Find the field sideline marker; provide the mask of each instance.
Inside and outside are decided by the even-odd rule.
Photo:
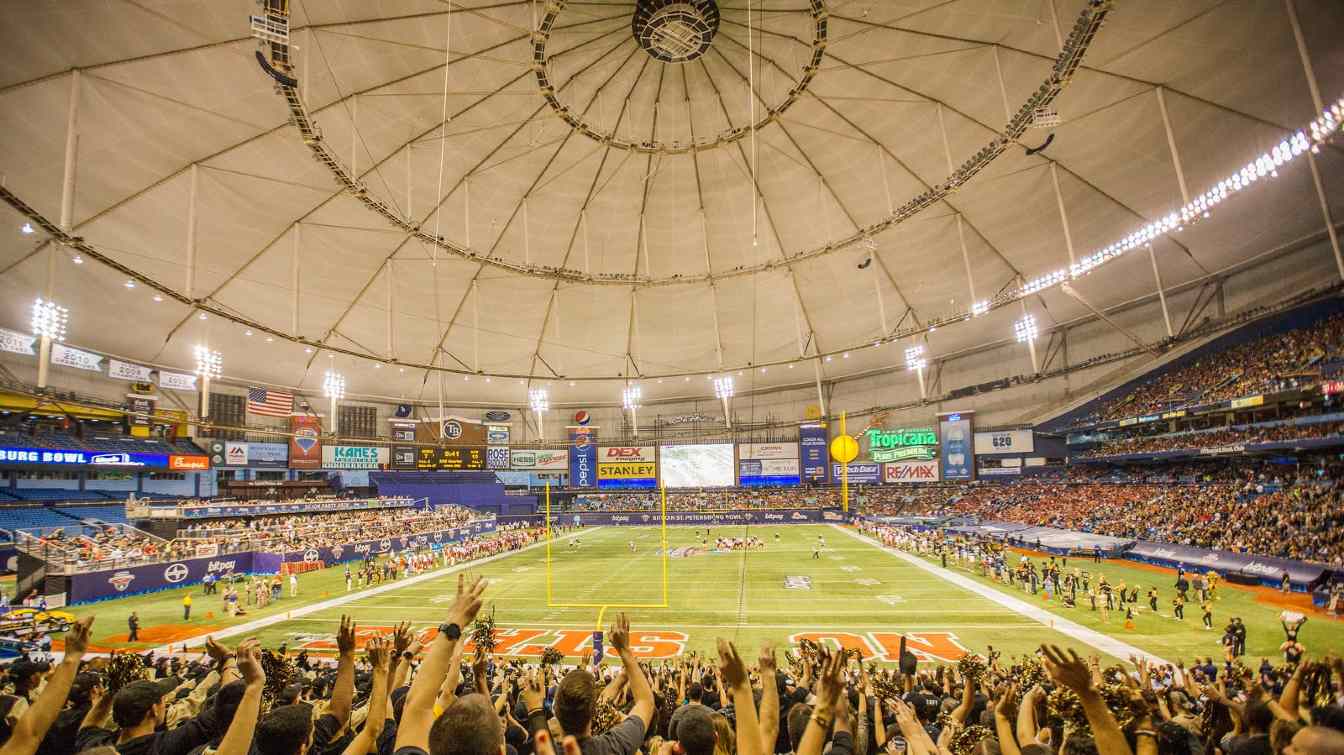
[[[911,554],[888,548],[876,541],[841,525],[832,524],[831,526],[858,540],[953,584],[990,600],[1018,614],[1034,620],[1048,628],[1052,628],[1074,639],[1123,661],[1132,655],[1156,664],[1169,665],[1167,660],[1115,638],[1094,630],[981,584],[963,575],[940,569]]]
[[[153,652],[173,652],[174,648],[203,646],[207,638],[224,638],[248,633],[289,620],[295,615],[302,617],[319,611],[341,606],[354,601],[392,591],[407,586],[427,581],[473,567],[516,555],[542,546],[543,542],[538,542],[513,551],[506,551],[477,560],[469,561],[411,577],[401,581],[390,583],[355,593],[350,593],[289,611],[284,614],[278,613],[176,642],[171,642],[153,649]],[[562,536],[563,540],[580,534]],[[600,526],[587,531],[596,531]],[[549,539],[544,543],[549,548]]]

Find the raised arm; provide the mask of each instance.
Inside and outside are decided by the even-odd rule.
[[[843,651],[832,655],[826,648],[819,650],[821,665],[818,677],[818,686],[816,704],[797,749],[797,755],[821,755],[829,731],[831,727],[844,685],[843,674],[845,663]]]
[[[366,642],[366,652],[372,668],[372,682],[368,716],[362,729],[345,748],[342,755],[364,755],[376,749],[376,745],[387,715],[388,693],[388,684],[391,656],[395,650],[392,641],[381,637],[375,637]]]
[[[461,638],[449,638],[445,632],[438,632],[407,696],[394,748],[416,747],[429,752],[428,734],[434,720],[433,707],[437,691],[447,675],[449,662]],[[459,573],[457,596],[446,617],[446,624],[456,626],[458,633],[475,618],[481,607],[481,596],[487,586],[483,579],[478,578],[468,588],[465,584],[465,577]]]
[[[1301,682],[1304,672],[1310,665],[1304,658],[1296,668],[1292,676],[1285,685],[1277,704],[1271,703],[1270,706],[1276,717],[1291,721],[1300,720],[1299,705]]]
[[[338,654],[338,666],[330,703],[327,712],[338,720],[342,727],[348,722],[353,705],[354,685],[354,667],[356,643],[355,624],[349,617],[343,614],[337,636]]]
[[[1092,673],[1087,664],[1071,649],[1066,656],[1064,650],[1055,646],[1042,646],[1044,665],[1056,683],[1069,689],[1078,696],[1091,729],[1099,755],[1134,755],[1120,727],[1094,684]]]
[[[1021,750],[1014,734],[1012,709],[1014,700],[1016,696],[1016,687],[1011,684],[999,690],[999,697],[994,706],[994,717],[996,733],[1002,755],[1021,755]]]
[[[251,746],[259,715],[262,691],[265,681],[265,674],[260,664],[259,645],[255,639],[249,639],[240,644],[237,655],[238,659],[239,672],[245,684],[244,694],[239,703],[231,723],[218,748],[217,755],[248,755]]]
[[[962,699],[960,703],[951,713],[951,719],[959,724],[963,725],[973,706],[975,687],[975,681],[968,675],[963,675],[963,682]]]
[[[721,638],[717,642],[720,664],[720,674],[731,692],[736,719],[735,731],[738,755],[763,755],[767,752],[760,737],[760,727],[750,683],[746,668],[734,645]]]
[[[617,652],[621,661],[628,686],[635,702],[630,715],[638,716],[647,728],[651,722],[654,711],[654,695],[651,687],[629,646],[629,618],[622,612],[617,618],[608,632],[610,643]]]
[[[75,623],[65,636],[65,653],[63,659],[49,679],[38,698],[18,720],[14,726],[10,738],[0,749],[0,755],[33,755],[64,706],[81,661],[88,645],[90,630],[94,617],[88,616]]]
[[[759,729],[763,753],[773,753],[779,732],[780,704],[777,678],[776,657],[774,647],[768,642],[759,650],[758,667],[762,689],[762,693],[759,714]]]
[[[1042,687],[1035,685],[1025,694],[1019,708],[1016,723],[1016,736],[1018,743],[1035,744],[1038,730],[1036,718],[1036,707],[1037,701],[1044,697],[1045,693]]]

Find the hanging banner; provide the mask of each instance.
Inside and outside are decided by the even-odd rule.
[[[964,412],[942,413],[938,415],[939,433],[942,443],[942,476],[944,480],[973,480],[975,465],[973,411]]]
[[[109,359],[108,378],[137,382],[149,382],[153,371],[150,367],[124,362],[114,359]]]
[[[52,345],[51,362],[52,364],[90,371],[101,371],[102,356],[57,343]]]
[[[197,390],[197,376],[193,374],[184,374],[159,371],[159,384],[160,388],[185,391],[193,391]]]
[[[568,427],[571,450],[569,461],[570,487],[597,487],[597,460],[596,429],[589,427]]]
[[[20,333],[6,329],[0,329],[0,351],[4,351],[24,355],[36,355],[35,345],[37,340],[36,336]]]
[[[799,441],[801,461],[801,476],[804,481],[815,482],[825,482],[827,478],[828,462],[828,431],[826,426],[821,424],[800,425],[799,436]]]
[[[289,442],[289,467],[297,469],[321,469],[323,464],[323,453],[321,437],[321,422],[320,417],[309,415],[291,415],[290,420],[290,429],[293,435]]]
[[[137,429],[147,429],[151,424],[150,420],[155,408],[155,397],[151,396],[128,394],[126,422],[136,437],[147,437],[147,432],[143,435],[134,431]]]

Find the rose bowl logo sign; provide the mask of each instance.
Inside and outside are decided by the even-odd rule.
[[[163,572],[163,578],[170,583],[177,583],[186,579],[189,574],[189,568],[183,563],[178,562],[169,565]]]
[[[116,572],[106,580],[114,587],[117,592],[125,592],[131,582],[135,579],[135,575],[127,571],[122,570]]]

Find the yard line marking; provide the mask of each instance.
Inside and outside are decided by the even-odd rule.
[[[1169,665],[1167,660],[1122,641],[1091,629],[979,583],[965,576],[942,570],[913,555],[886,547],[875,541],[847,528],[832,524],[834,528],[889,555],[902,560],[930,574],[990,600],[1020,615],[1033,619],[1042,625],[1056,630],[1098,650],[1120,659],[1136,656],[1155,664]]]
[[[469,561],[367,589],[360,593],[351,593],[288,611],[279,613],[158,647],[153,650],[172,653],[175,647],[196,647],[204,645],[207,638],[222,638],[251,633],[263,628],[304,617],[312,613],[349,604],[359,599],[392,591],[407,585],[411,585],[448,575],[545,546],[547,541],[543,539],[514,551],[507,551],[474,561]],[[577,532],[554,539],[559,541],[582,533]],[[602,527],[593,527],[590,531],[596,531]]]
[[[922,614],[984,616],[1002,616],[1002,610],[997,608],[985,610],[966,609],[962,610],[951,610],[927,608],[898,611],[881,610],[883,615],[892,613],[917,615]],[[417,604],[373,603],[365,605],[351,605],[342,613],[353,613],[357,611],[379,611],[396,610],[400,612],[412,611],[442,612],[439,608]],[[681,613],[731,613],[731,609],[719,608],[695,608],[679,606],[670,606],[663,608],[646,608],[642,611],[677,611]],[[751,609],[751,615],[805,616],[812,611],[806,609],[798,609]],[[825,610],[826,615],[857,616],[873,616],[873,610],[855,610],[849,611]],[[518,598],[521,602],[536,604],[536,598]],[[553,606],[553,608],[578,608],[571,606]],[[521,623],[509,619],[507,623]],[[489,600],[490,604],[500,601]]]

